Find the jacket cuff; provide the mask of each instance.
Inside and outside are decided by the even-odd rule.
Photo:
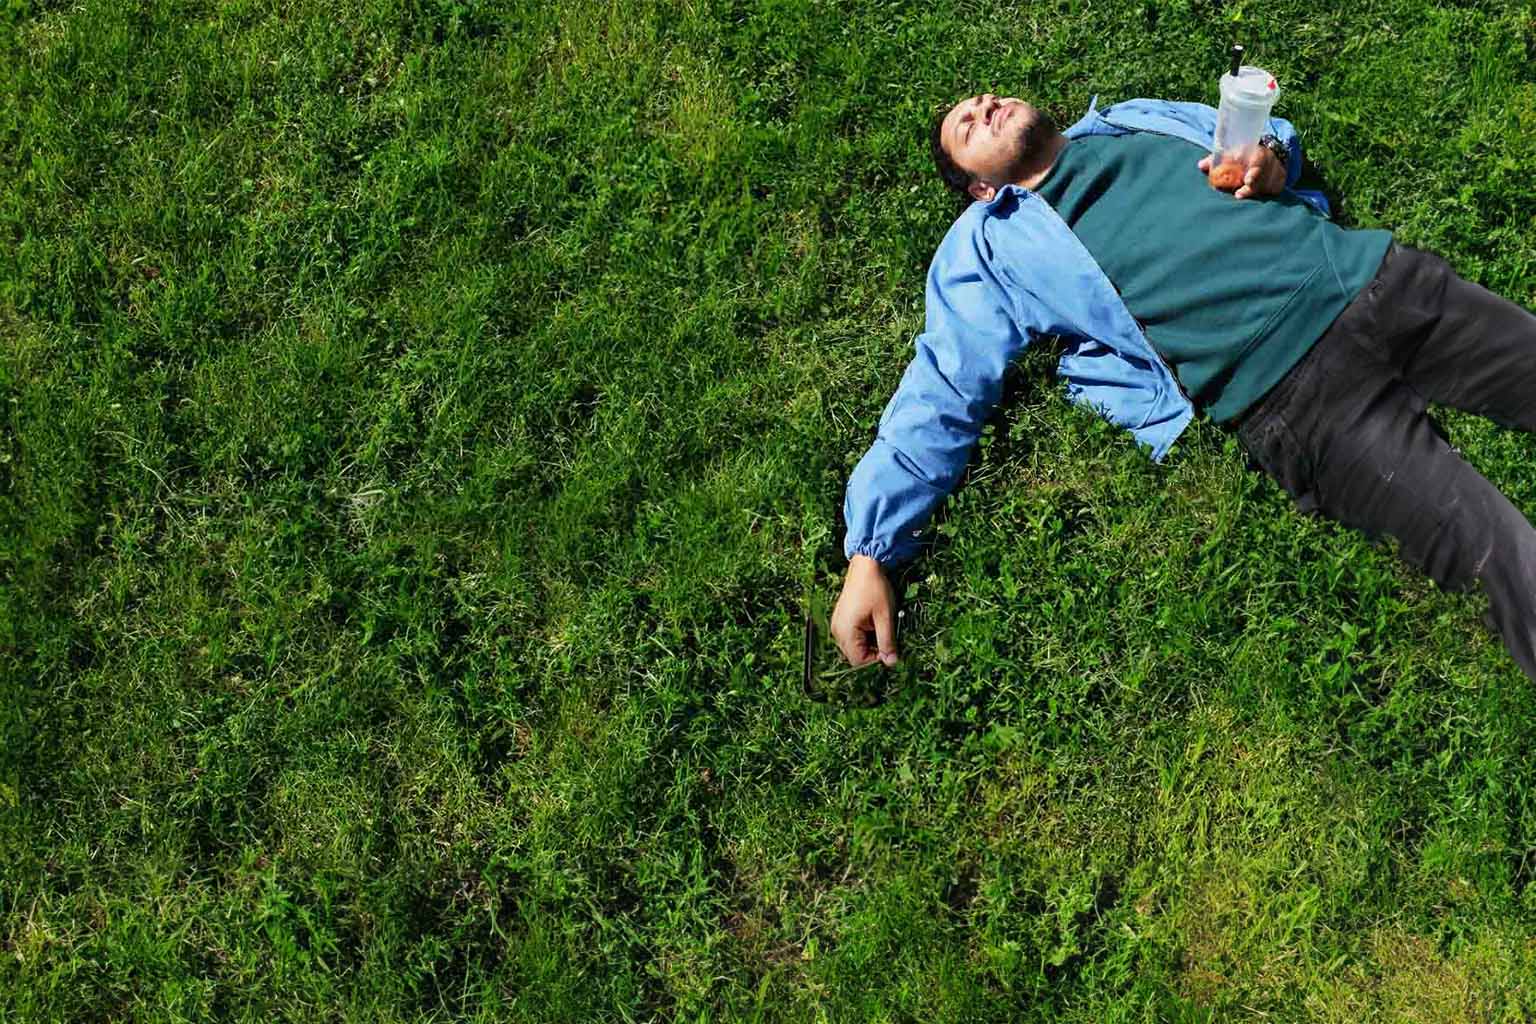
[[[916,556],[921,544],[916,540],[904,544],[877,539],[867,539],[855,542],[851,537],[845,540],[844,550],[846,559],[851,561],[854,556],[860,555],[874,559],[882,567],[895,567],[909,561]]]

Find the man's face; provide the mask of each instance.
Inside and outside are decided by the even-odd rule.
[[[1030,159],[1038,149],[1039,137],[1054,130],[1054,124],[1048,116],[1030,104],[1015,98],[999,98],[987,93],[958,102],[945,116],[939,133],[946,151],[959,167],[978,179],[971,187],[973,196],[991,198],[978,194],[1024,177]]]

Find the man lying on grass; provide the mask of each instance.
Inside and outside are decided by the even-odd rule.
[[[849,570],[831,622],[833,634],[849,663],[896,662],[892,590],[884,569],[912,557],[931,511],[955,487],[1012,360],[1038,335],[1060,335],[1067,346],[1058,368],[1071,396],[1128,430],[1160,461],[1198,409],[1235,430],[1246,451],[1306,510],[1398,539],[1402,554],[1447,588],[1483,585],[1504,644],[1527,675],[1536,680],[1536,531],[1516,507],[1451,448],[1425,414],[1430,400],[1483,414],[1502,424],[1536,430],[1536,315],[1457,276],[1442,258],[1395,243],[1389,231],[1340,229],[1321,194],[1293,190],[1303,162],[1293,127],[1277,118],[1235,192],[1217,191],[1205,177],[1216,112],[1206,105],[1140,99],[1089,112],[1064,133],[1028,102],[985,94],[960,102],[933,124],[932,153],[944,182],[974,200],[946,234],[927,274],[925,329],[870,448],[850,477],[845,500]]]

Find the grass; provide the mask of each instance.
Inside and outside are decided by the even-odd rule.
[[[1287,88],[1281,102],[1351,226],[1387,226],[1503,295],[1536,306],[1536,23],[1519,3],[1321,5],[1170,0],[1004,4],[410,0],[10,3],[0,24],[0,1018],[8,1020],[1517,1021],[1536,1012],[1536,727],[1531,688],[1481,626],[1477,596],[1444,594],[1359,535],[1297,515],[1217,427],[1197,425],[1164,467],[1062,398],[1043,347],[1029,354],[928,554],[908,576],[902,668],[840,678],[823,637],[824,688],[801,688],[801,612],[839,588],[842,488],[899,376],[920,321],[925,267],[954,210],[925,167],[924,128],[934,106],[983,88],[1031,96],[1067,123],[1089,105],[1142,95],[1209,100],[1234,37]],[[1536,514],[1536,439],[1448,414],[1452,439],[1528,513]]]

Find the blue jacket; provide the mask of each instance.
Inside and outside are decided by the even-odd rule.
[[[1032,191],[1008,184],[989,201],[973,203],[949,229],[931,264],[927,278],[925,331],[915,340],[916,353],[881,418],[876,440],[851,474],[845,497],[845,555],[867,555],[886,565],[913,558],[931,513],[959,481],[981,429],[999,399],[1005,369],[1033,339],[1056,334],[1067,344],[1057,368],[1073,401],[1092,406],[1113,423],[1127,429],[1160,462],[1194,415],[1193,407],[1092,256],[1052,208]],[[1086,115],[1063,134],[1070,138],[1151,130],[1210,148],[1217,111],[1203,104],[1137,98],[1097,111],[1095,97]],[[1301,145],[1290,122],[1276,118],[1269,129],[1290,146],[1286,188],[1294,187],[1302,165]],[[1331,211],[1319,192],[1295,192],[1326,215]]]

